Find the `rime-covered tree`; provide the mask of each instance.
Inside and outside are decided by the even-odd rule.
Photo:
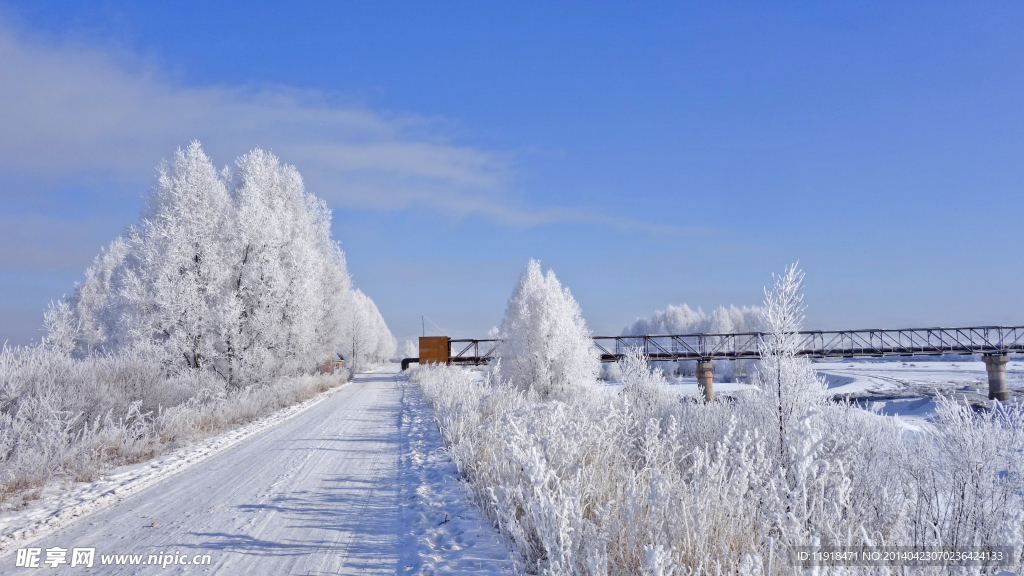
[[[693,310],[686,303],[679,305],[669,305],[663,310],[658,310],[649,318],[640,318],[623,329],[622,335],[671,334],[716,333],[739,333],[759,331],[761,327],[760,319],[762,312],[758,307],[719,306],[709,316],[700,308]],[[746,359],[733,361],[714,361],[714,372],[716,380],[729,381],[738,374],[746,371]],[[693,374],[697,365],[694,361],[670,362],[659,363],[667,373]]]
[[[418,346],[411,340],[406,339],[403,349],[403,358],[415,358],[419,356]]]
[[[805,307],[801,293],[804,275],[795,264],[787,268],[782,275],[775,276],[771,290],[765,289],[763,320],[765,335],[762,341],[760,363],[753,377],[756,393],[745,399],[753,404],[749,411],[762,417],[761,430],[778,448],[780,457],[785,457],[785,439],[788,431],[797,421],[826,399],[826,388],[812,368],[808,359],[797,355],[800,342],[798,333],[802,328]]]
[[[580,387],[595,380],[600,366],[599,358],[578,305],[567,288],[563,288],[551,269],[546,275],[542,274],[539,262],[531,259],[513,291],[499,330],[500,342],[496,353],[501,362],[502,370],[512,383],[524,390],[533,389],[541,399],[565,397]]]
[[[328,358],[340,344],[340,327],[350,282],[345,266],[344,255],[330,237],[330,213],[321,200],[305,192],[301,177],[294,167],[281,164],[273,155],[258,149],[239,158],[233,180],[234,222],[237,236],[232,245],[227,319],[223,337],[226,377],[230,380],[259,378],[300,370],[312,357]]]
[[[331,214],[324,202],[305,190],[299,171],[258,148],[237,160],[236,171],[217,172],[197,142],[160,167],[139,226],[131,228],[97,257],[72,301],[80,327],[79,351],[86,353],[136,349],[160,361],[169,373],[187,370],[209,370],[221,375],[232,388],[264,383],[285,375],[308,371],[344,348],[353,339],[353,307],[370,319],[355,327],[355,339],[371,341],[372,358],[392,355],[395,342],[371,300],[353,297],[344,254],[330,236]]]
[[[722,333],[738,333],[759,331],[762,311],[757,307],[718,306],[709,316],[700,308],[693,310],[685,303],[677,306],[669,304],[664,310],[658,310],[649,318],[640,318],[623,329],[622,335],[661,334]]]
[[[141,226],[130,229],[127,235],[128,254],[119,296],[126,303],[127,313],[121,320],[133,341],[148,345],[149,351],[171,370],[207,368],[218,359],[217,338],[223,311],[223,287],[228,274],[227,257],[234,232],[230,225],[231,203],[227,187],[198,143],[194,142],[185,150],[177,150],[171,162],[163,162],[158,170],[158,177],[147,200]]]
[[[116,283],[124,280],[125,272],[121,269],[127,256],[129,247],[124,238],[118,237],[95,258],[92,266],[86,270],[84,282],[77,285],[75,293],[71,301],[81,326],[79,339],[85,353],[97,352],[106,349],[114,349],[120,347],[115,340],[121,333],[118,320],[123,317],[123,303],[119,298],[120,290]]]
[[[397,342],[388,329],[378,309],[372,300],[356,288],[348,293],[349,302],[342,323],[342,337],[341,348],[343,356],[350,361],[354,369],[386,362],[393,356],[397,347]]]

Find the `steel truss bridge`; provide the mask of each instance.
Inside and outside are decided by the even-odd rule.
[[[997,356],[1024,352],[1024,326],[1003,327],[997,326],[980,327],[801,331],[797,333],[797,355],[815,358],[844,358],[960,354],[965,355],[979,354]],[[649,359],[658,361],[759,359],[768,334],[761,332],[728,334],[639,335],[619,336],[594,336],[593,340],[604,362],[618,361],[629,348],[640,348]],[[454,339],[449,341],[449,362],[457,364],[478,364],[492,360],[498,340],[489,339]]]
[[[1024,326],[1008,327],[989,327],[801,331],[796,334],[796,355],[814,358],[844,358],[958,354],[1005,355],[1011,353],[1024,353]],[[760,357],[767,334],[760,332],[733,334],[643,335],[638,336],[594,337],[595,344],[601,352],[603,361],[617,361],[628,348],[640,348],[652,360],[674,361],[685,360],[756,359]]]
[[[966,355],[982,354],[985,362],[989,383],[989,398],[1003,401],[1010,400],[1006,384],[1006,366],[1010,353],[1024,353],[1024,327],[980,326],[982,327],[802,331],[796,333],[796,355],[813,358],[844,358],[957,354]],[[697,379],[706,399],[712,399],[713,360],[759,359],[770,335],[762,332],[728,334],[637,335],[611,336],[594,336],[593,340],[603,362],[616,362],[630,349],[638,348],[652,361],[697,361]],[[452,364],[483,364],[493,359],[498,339],[444,339],[447,343],[447,357],[433,358],[429,360]],[[420,358],[408,358],[402,361],[403,371],[412,362],[419,362]]]

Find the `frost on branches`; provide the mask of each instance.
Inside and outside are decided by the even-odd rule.
[[[553,272],[542,274],[539,261],[531,259],[513,291],[499,330],[500,343],[495,355],[500,359],[501,370],[511,383],[523,390],[533,389],[540,399],[564,398],[573,394],[575,390],[594,381],[600,368],[600,362],[579,307],[568,288],[563,288]]]
[[[372,301],[360,292],[352,292],[344,254],[330,236],[331,213],[323,201],[305,190],[299,171],[258,148],[236,160],[236,171],[218,171],[196,142],[161,165],[139,225],[132,227],[97,257],[72,300],[81,327],[80,352],[112,352],[128,348],[146,353],[172,375],[193,370],[213,371],[233,388],[269,382],[285,375],[304,373],[339,352],[359,364],[386,361],[393,353],[395,343]]]
[[[760,351],[761,359],[752,379],[756,392],[746,399],[752,412],[760,417],[759,423],[762,430],[784,457],[786,451],[784,441],[786,431],[795,425],[798,420],[825,403],[827,396],[826,384],[816,375],[807,357],[797,357],[805,308],[801,291],[804,275],[794,263],[779,276],[775,276],[771,291],[766,288],[762,320],[765,332]]]
[[[908,432],[893,419],[845,402],[829,401],[809,365],[796,355],[795,335],[803,320],[802,273],[790,266],[766,291],[764,358],[754,378],[758,388],[707,403],[667,394],[660,372],[650,369],[640,350],[631,350],[619,365],[623,385],[619,395],[577,393],[552,400],[523,391],[528,368],[545,374],[522,360],[543,358],[540,344],[551,340],[542,327],[549,286],[532,261],[510,301],[502,335],[515,333],[524,368],[515,368],[515,386],[503,378],[517,356],[503,356],[502,371],[479,378],[465,369],[449,366],[418,366],[411,374],[432,406],[443,437],[474,498],[506,538],[521,573],[554,575],[629,576],[638,574],[780,576],[803,573],[844,575],[950,574],[951,567],[828,566],[806,571],[792,565],[789,554],[797,546],[905,547],[958,546],[1013,546],[1007,565],[970,568],[952,573],[1001,575],[1024,571],[1024,405],[999,403],[981,414],[950,399],[940,399],[933,431]]]
[[[663,310],[658,310],[649,318],[639,318],[622,330],[622,335],[676,334],[721,334],[754,332],[762,330],[761,320],[762,309],[758,307],[720,306],[707,315],[699,306],[695,311],[685,303],[680,305],[669,305]],[[748,360],[734,360],[728,361],[716,360],[714,364],[714,376],[716,381],[728,382],[747,372]],[[696,361],[681,361],[679,362],[656,362],[655,366],[660,367],[666,374],[674,376],[695,376]],[[606,365],[604,378],[612,379],[620,379],[614,365]]]

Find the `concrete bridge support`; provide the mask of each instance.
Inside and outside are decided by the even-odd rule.
[[[696,367],[696,374],[699,387],[703,393],[705,400],[709,401],[713,399],[713,363],[710,361],[698,361]]]
[[[983,360],[985,364],[988,376],[989,388],[989,399],[1004,401],[1009,401],[1009,394],[1006,385],[1006,365],[1009,359],[1009,355],[984,355]]]

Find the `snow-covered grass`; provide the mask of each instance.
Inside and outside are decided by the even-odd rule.
[[[593,378],[594,371],[534,369],[556,355],[563,366],[574,366],[568,332],[553,326],[578,325],[573,334],[586,331],[577,310],[544,298],[522,299],[523,279],[510,300],[504,321],[525,345],[498,357],[509,361],[507,377],[500,362],[480,378],[451,367],[423,366],[412,373],[430,404],[452,459],[469,482],[478,503],[506,537],[521,570],[549,574],[782,574],[795,572],[790,555],[800,546],[1014,546],[1012,563],[1019,571],[1024,561],[1024,405],[998,403],[982,412],[938,394],[934,426],[911,433],[895,418],[862,409],[856,402],[835,402],[829,384],[799,352],[804,308],[801,290],[804,276],[794,264],[772,280],[759,316],[765,334],[759,343],[760,358],[747,389],[738,389],[712,403],[672,393],[661,369],[651,369],[639,349],[627,353],[616,369],[622,387],[615,395]],[[823,571],[844,574],[905,572],[899,568],[834,566]],[[587,360],[593,350],[583,350],[575,360]],[[946,566],[916,572],[946,573]],[[996,566],[975,572],[995,573]]]
[[[789,424],[783,435],[785,454],[777,454],[752,413],[758,392],[737,392],[737,400],[705,403],[666,392],[656,375],[635,373],[619,394],[596,393],[545,402],[490,374],[445,367],[422,367],[412,375],[433,407],[449,453],[469,482],[478,503],[507,538],[520,568],[530,572],[565,574],[790,573],[787,555],[792,546],[816,544],[865,545],[1016,545],[1015,570],[1021,570],[1024,539],[1024,411],[1018,404],[980,413],[950,401],[939,400],[934,431],[908,434],[895,420],[846,404],[826,403]]]
[[[77,483],[72,488],[55,481],[33,491],[41,497],[23,510],[7,511],[0,516],[0,557],[48,536],[78,519],[113,506],[176,474],[180,473],[222,453],[256,435],[280,424],[326,399],[339,389],[335,386],[307,400],[287,407],[223,433],[216,434],[177,449],[170,449],[172,445],[163,445],[165,453],[151,460],[117,467],[90,482]]]
[[[53,480],[89,481],[110,467],[144,461],[176,446],[231,429],[283,407],[303,401],[345,380],[345,375],[290,377],[268,385],[228,389],[223,379],[205,370],[168,378],[145,356],[127,353],[117,355],[74,359],[61,348],[44,344],[27,348],[3,348],[0,358],[0,509],[19,508],[38,495],[38,489]]]

